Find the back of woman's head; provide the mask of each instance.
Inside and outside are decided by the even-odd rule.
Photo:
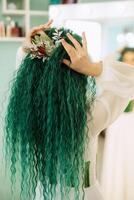
[[[16,169],[20,169],[21,177],[21,188],[20,199],[27,200],[35,199],[36,189],[38,183],[40,183],[42,190],[42,195],[44,200],[55,199],[57,185],[59,188],[59,195],[58,199],[70,199],[70,190],[72,186],[75,190],[74,200],[79,199],[79,189],[84,187],[84,157],[85,145],[88,138],[87,129],[87,107],[90,113],[94,99],[95,89],[95,82],[93,77],[91,77],[87,80],[87,76],[81,74],[74,71],[62,62],[64,58],[70,59],[59,40],[63,38],[72,45],[66,35],[68,31],[81,43],[81,37],[68,30],[62,28],[60,29],[52,28],[47,30],[46,30],[44,35],[33,37],[34,42],[32,46],[27,48],[28,55],[23,60],[13,80],[7,109],[6,118],[6,156],[9,162],[9,166],[11,170],[11,177],[12,185],[15,185],[15,181]],[[90,97],[87,105],[86,93],[87,89],[87,82],[90,90]]]

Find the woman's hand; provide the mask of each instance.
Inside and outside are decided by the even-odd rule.
[[[43,33],[43,30],[50,28],[52,23],[53,23],[53,20],[49,20],[47,23],[36,27],[32,28],[28,34],[27,33],[24,43],[24,47],[26,43],[26,45],[27,45],[31,43],[31,38],[38,33],[41,33],[39,34]],[[25,51],[25,48],[22,49]]]
[[[102,70],[102,63],[92,63],[89,58],[87,48],[87,42],[86,37],[84,32],[82,35],[82,47],[79,43],[70,33],[67,33],[68,38],[70,39],[74,46],[74,47],[66,42],[64,39],[61,39],[61,42],[63,46],[67,52],[70,58],[70,60],[64,59],[63,62],[65,64],[74,70],[78,72],[86,75],[95,76],[99,76],[101,74]],[[71,63],[70,61],[71,59]]]

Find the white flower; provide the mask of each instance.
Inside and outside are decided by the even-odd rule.
[[[55,42],[56,44],[57,42],[58,41],[62,38],[61,36],[63,32],[64,31],[59,31],[57,28],[53,34],[53,37],[52,38]]]

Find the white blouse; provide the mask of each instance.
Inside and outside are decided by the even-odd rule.
[[[134,67],[125,63],[120,62],[116,61],[117,60],[112,57],[106,57],[103,61],[103,70],[100,76],[96,77],[96,80],[97,88],[99,92],[97,95],[94,105],[93,114],[92,113],[93,117],[92,124],[91,121],[88,125],[90,132],[90,141],[88,145],[87,146],[85,154],[85,161],[89,161],[90,159],[90,184],[93,185],[96,181],[96,163],[97,145],[97,141],[99,133],[104,129],[108,127],[111,123],[115,121],[118,116],[123,112],[127,105],[130,100],[134,98]],[[25,56],[25,53],[23,52],[21,46],[18,50],[16,58],[16,67],[18,68],[22,60]]]

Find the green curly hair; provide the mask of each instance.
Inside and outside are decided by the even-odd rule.
[[[85,167],[84,158],[85,147],[89,140],[89,131],[87,127],[87,112],[89,112],[91,117],[93,104],[95,98],[96,90],[95,78],[80,74],[68,67],[62,62],[64,58],[69,59],[70,58],[60,42],[48,59],[44,61],[42,59],[36,58],[31,59],[29,52],[23,60],[12,81],[11,90],[5,118],[5,127],[6,131],[5,140],[5,146],[6,158],[11,174],[11,182],[13,193],[15,189],[16,177],[16,172],[19,171],[20,177],[20,200],[32,200],[36,199],[36,190],[39,186],[43,200],[55,200],[58,193],[58,200],[67,200],[71,199],[71,190],[74,189],[74,200],[80,200],[80,191],[83,191],[82,199],[84,199],[84,165]],[[65,39],[69,43],[73,45],[66,35],[69,31],[82,45],[82,38],[70,30],[61,28],[62,33],[61,37]],[[57,28],[51,28],[44,31],[51,39],[56,29]]]

